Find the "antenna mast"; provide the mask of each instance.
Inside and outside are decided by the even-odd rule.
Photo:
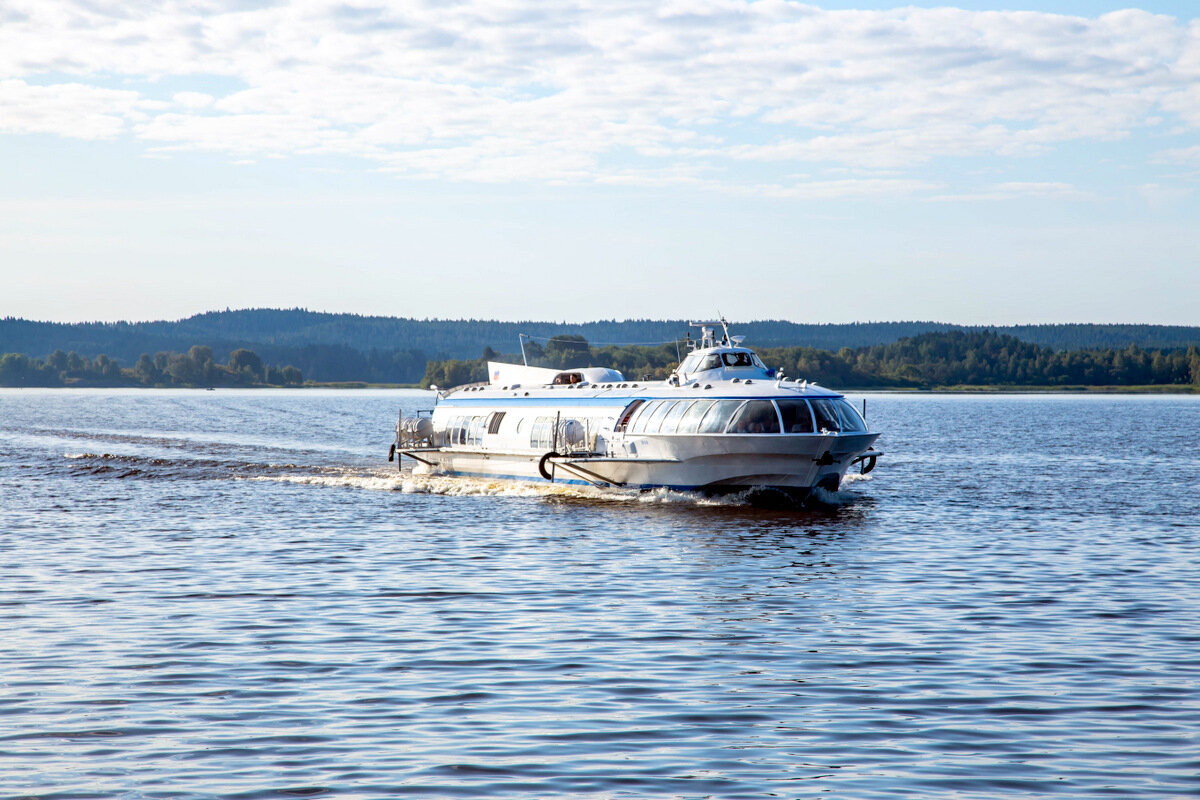
[[[717,342],[716,343],[713,328],[720,326],[723,333],[722,344],[729,345],[731,341],[728,330],[728,321],[722,316],[717,321],[695,322],[688,323],[692,327],[700,327],[702,330],[702,338],[699,347],[703,348],[715,346]]]

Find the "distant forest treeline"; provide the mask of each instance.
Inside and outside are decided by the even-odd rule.
[[[195,343],[208,347],[221,359],[238,349],[252,349],[266,362],[295,365],[311,380],[322,381],[417,382],[423,378],[428,360],[473,359],[487,348],[497,352],[513,352],[521,332],[544,344],[557,335],[577,335],[597,345],[669,342],[688,333],[687,320],[613,320],[574,324],[530,321],[506,322],[487,320],[431,320],[324,313],[304,310],[251,309],[204,313],[178,321],[94,323],[51,323],[12,318],[0,319],[0,352],[19,353],[43,359],[57,349],[94,359],[102,355],[132,365],[142,353],[185,352]],[[976,328],[936,322],[876,322],[841,324],[803,324],[777,320],[734,323],[731,329],[756,348],[803,347],[830,352],[892,344],[903,338],[934,332],[989,330],[1052,350],[1123,349],[1133,344],[1145,350],[1184,348],[1200,342],[1200,328],[1182,326],[1073,324]]]
[[[204,346],[192,346],[187,353],[159,352],[152,356],[141,354],[132,368],[122,368],[119,362],[103,354],[93,359],[74,352],[54,351],[45,360],[14,353],[0,354],[0,386],[55,387],[65,386],[88,387],[158,386],[169,387],[215,387],[277,385],[301,385],[304,379],[300,370],[290,365],[279,368],[264,363],[255,352],[245,349],[234,350],[226,364],[216,363],[211,348]]]
[[[1200,347],[1146,350],[1136,346],[1057,351],[992,331],[950,331],[918,335],[885,345],[841,349],[835,352],[809,347],[758,348],[758,352],[767,365],[782,369],[786,375],[837,387],[872,388],[929,388],[955,386],[1179,386],[1200,384]],[[589,366],[613,366],[630,379],[665,379],[678,362],[674,347],[591,347],[580,336],[553,338],[546,347],[525,348],[531,364],[562,369]],[[446,360],[429,362],[422,385],[447,388],[465,383],[487,381],[486,360],[498,358],[489,351],[478,360]]]

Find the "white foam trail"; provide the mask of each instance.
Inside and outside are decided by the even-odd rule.
[[[495,479],[429,474],[415,474],[411,472],[346,470],[341,471],[326,471],[322,474],[301,474],[258,476],[243,478],[249,480],[382,491],[397,491],[409,494],[433,494],[449,496],[489,496],[575,499],[597,501],[662,505],[677,504],[712,506],[744,504],[743,495],[714,498],[695,493],[658,488],[644,492],[618,489],[607,489],[559,483],[536,483],[505,479]]]
[[[827,507],[839,507],[851,504],[857,499],[855,495],[849,493],[837,492],[832,492],[818,486],[813,488],[810,497],[815,502]]]

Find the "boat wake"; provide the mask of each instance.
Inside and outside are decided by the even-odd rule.
[[[262,475],[246,478],[250,480],[281,482],[285,483],[431,495],[537,498],[660,505],[680,504],[691,505],[733,506],[746,504],[743,495],[711,497],[698,493],[659,489],[643,491],[598,488],[571,484],[522,482],[513,480],[399,472],[387,469],[374,470],[346,469],[333,472],[326,469],[318,473]]]
[[[73,474],[121,479],[198,480],[228,480],[274,482],[294,485],[457,497],[505,497],[660,506],[739,507],[764,505],[764,492],[756,489],[720,496],[661,488],[649,490],[605,489],[572,484],[523,482],[507,479],[426,474],[382,468],[265,463],[234,460],[165,458],[85,452],[63,453]],[[819,506],[837,508],[853,502],[856,496],[843,491],[833,492],[817,489],[811,499]],[[870,476],[852,474],[846,476],[844,484],[869,480]],[[766,496],[766,505],[781,505]]]

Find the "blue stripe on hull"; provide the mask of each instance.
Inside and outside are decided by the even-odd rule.
[[[611,406],[615,408],[623,408],[635,400],[714,400],[729,399],[738,400],[761,399],[792,399],[790,395],[770,395],[756,396],[742,395],[728,396],[707,394],[702,396],[686,396],[672,395],[656,396],[642,395],[626,397],[559,397],[543,398],[521,397],[445,397],[437,402],[436,406],[488,406],[498,404],[543,407]],[[799,395],[799,399],[831,399],[844,397],[838,393],[827,395]]]

